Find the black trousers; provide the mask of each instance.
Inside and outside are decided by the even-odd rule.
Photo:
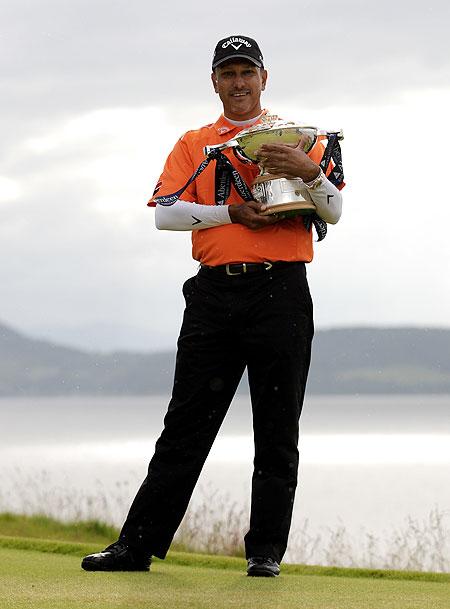
[[[173,393],[164,422],[164,429],[156,444],[155,453],[149,465],[148,473],[132,504],[120,536],[128,544],[164,558],[186,510],[196,482],[247,365],[252,406],[255,451],[252,489],[250,527],[245,539],[246,556],[269,556],[280,562],[286,549],[297,482],[299,421],[309,366],[313,331],[312,304],[306,277],[305,264],[300,263],[276,263],[271,270],[233,276],[203,268],[183,285],[186,307],[178,343]]]

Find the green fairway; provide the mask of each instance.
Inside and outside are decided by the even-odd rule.
[[[190,609],[416,609],[449,609],[450,584],[446,576],[441,576],[443,581],[423,581],[373,578],[365,576],[354,577],[306,574],[297,574],[288,568],[279,578],[248,578],[245,574],[243,560],[231,559],[226,568],[216,568],[212,566],[196,566],[195,557],[189,557],[186,567],[173,561],[155,562],[150,573],[89,573],[81,570],[79,556],[70,555],[71,547],[77,555],[81,549],[74,545],[65,547],[66,553],[55,553],[56,546],[43,543],[42,551],[0,547],[0,596],[2,609],[79,609],[83,608],[108,609]]]

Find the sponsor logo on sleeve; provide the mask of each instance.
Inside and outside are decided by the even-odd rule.
[[[155,197],[158,192],[160,189],[162,185],[162,181],[161,180],[156,184],[152,197]]]

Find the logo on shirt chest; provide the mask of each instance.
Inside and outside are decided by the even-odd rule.
[[[221,126],[218,130],[219,135],[223,135],[231,130],[229,129],[231,128],[224,126],[222,128]]]

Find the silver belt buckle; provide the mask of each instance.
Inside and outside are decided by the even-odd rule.
[[[247,272],[247,268],[246,263],[242,263],[243,270],[241,271],[243,272],[232,272],[230,269],[230,264],[226,264],[226,274],[230,276],[236,276]]]

